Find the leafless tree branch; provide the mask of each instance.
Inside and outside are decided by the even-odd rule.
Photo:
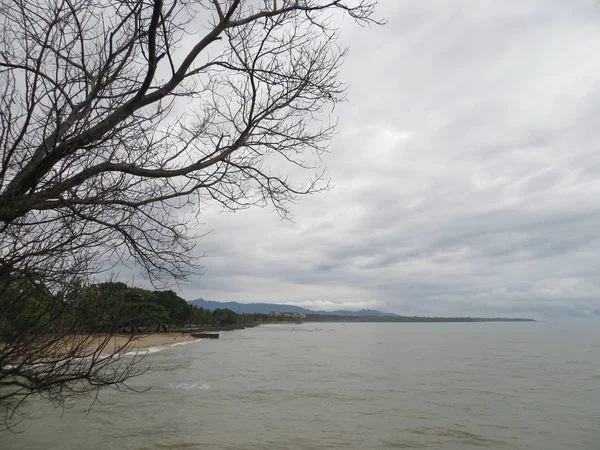
[[[375,0],[47,0],[0,0],[0,280],[5,280],[7,293],[24,279],[55,293],[74,277],[81,279],[119,263],[137,265],[154,284],[183,280],[200,265],[194,253],[195,238],[188,223],[199,218],[204,203],[216,203],[228,210],[271,205],[282,217],[290,217],[290,206],[301,196],[327,189],[328,183],[319,161],[335,132],[336,121],[330,117],[334,106],[345,99],[345,86],[339,79],[338,72],[346,51],[340,44],[334,13],[346,14],[360,24],[380,23],[373,19]],[[107,367],[97,350],[85,352],[88,343],[64,339],[75,332],[66,326],[60,339],[43,327],[33,333],[22,350],[19,376],[7,381],[0,376],[0,387],[43,393],[56,400],[77,380],[70,378],[79,355],[94,363],[84,379],[93,385],[107,382],[94,368]],[[30,354],[40,355],[37,342],[60,350],[43,364],[56,374],[53,380],[41,382],[25,369]],[[14,363],[14,346],[0,343],[0,367]],[[0,311],[13,306],[21,294],[0,299]],[[126,378],[116,375],[110,379],[118,383]]]

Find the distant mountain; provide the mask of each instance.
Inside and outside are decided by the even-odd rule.
[[[199,298],[188,303],[210,310],[221,309],[229,309],[237,313],[258,313],[267,314],[272,311],[287,312],[296,312],[306,314],[336,315],[343,316],[376,316],[380,317],[387,316],[397,316],[396,314],[390,313],[385,313],[380,311],[368,309],[364,309],[357,311],[342,310],[330,311],[317,311],[304,308],[298,306],[282,304],[258,303],[222,302],[213,301],[209,301]]]

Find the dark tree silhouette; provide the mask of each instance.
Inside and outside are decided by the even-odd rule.
[[[137,265],[154,284],[184,280],[200,263],[192,251],[196,238],[188,224],[196,219],[205,203],[217,203],[227,210],[270,205],[285,218],[289,215],[289,205],[300,196],[328,188],[319,162],[336,128],[331,109],[344,98],[345,87],[337,76],[346,49],[340,46],[338,20],[345,16],[361,24],[371,24],[375,0],[0,0],[0,277],[3,293],[0,302],[0,315],[21,309],[33,297],[22,294],[31,289],[43,292],[44,315],[34,316],[19,332],[1,320],[4,344],[0,348],[0,387],[6,393],[0,400],[5,406],[33,392],[44,393],[60,403],[68,386],[82,386],[80,392],[120,383],[133,373],[130,364],[121,372],[103,358],[103,345],[71,345],[56,353],[67,360],[64,372],[48,362],[46,352],[76,335],[82,317],[100,307],[68,295],[67,288],[116,263]],[[307,172],[299,183],[285,174]],[[105,330],[105,339],[119,327],[118,323]]]

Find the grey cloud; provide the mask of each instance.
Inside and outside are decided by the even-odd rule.
[[[339,306],[374,307],[403,314],[532,316],[539,317],[598,316],[600,300],[600,240],[600,142],[597,119],[600,108],[600,64],[597,55],[600,45],[600,4],[592,1],[557,2],[541,1],[407,1],[381,0],[379,14],[389,20],[387,27],[359,28],[343,22],[343,38],[351,50],[341,75],[350,84],[349,101],[339,107],[340,131],[324,160],[336,188],[326,193],[302,199],[294,208],[295,222],[285,222],[267,208],[220,215],[214,207],[203,212],[201,232],[213,231],[198,242],[198,252],[205,253],[204,274],[182,288],[184,297],[220,300],[288,302],[333,309]]]

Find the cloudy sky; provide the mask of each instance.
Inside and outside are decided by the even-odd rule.
[[[179,290],[186,299],[199,298],[222,301],[291,303],[317,309],[372,308],[409,315],[490,315],[548,317],[600,315],[600,14],[600,1],[429,1],[380,0],[377,15],[389,20],[385,27],[363,28],[344,23],[343,41],[351,48],[341,78],[349,83],[348,102],[337,109],[341,126],[324,161],[335,189],[303,200],[293,208],[294,222],[282,221],[271,209],[254,209],[233,214],[207,210],[203,232],[213,231],[198,243],[198,252],[205,253],[203,274]]]

